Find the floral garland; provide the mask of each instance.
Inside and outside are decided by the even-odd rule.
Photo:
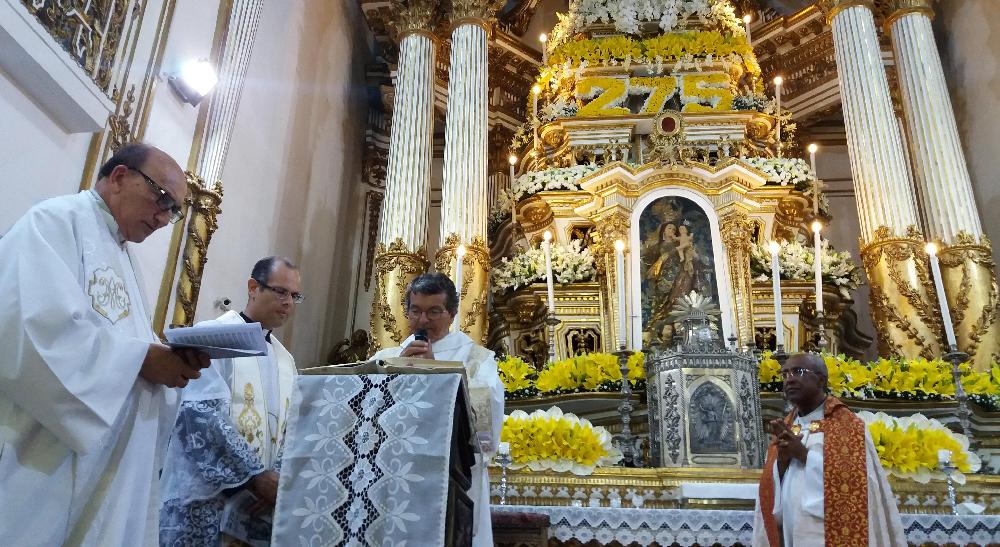
[[[492,283],[494,292],[502,292],[515,289],[545,279],[545,262],[544,251],[540,248],[533,248],[515,255],[511,258],[503,257],[500,264],[492,270]],[[596,274],[593,257],[588,249],[582,247],[581,240],[574,240],[567,244],[553,244],[551,250],[553,280],[561,284],[592,280]]]
[[[598,165],[592,163],[568,167],[561,167],[525,173],[516,179],[512,186],[512,191],[518,200],[541,191],[556,190],[567,190],[576,191],[580,190],[577,181],[599,169]]]
[[[622,459],[622,453],[612,444],[612,437],[604,427],[594,426],[587,420],[570,413],[564,413],[557,407],[551,407],[548,411],[537,410],[529,415],[519,409],[504,417],[500,441],[509,443],[513,469],[527,468],[535,471],[552,470],[558,472],[571,472],[577,475],[590,475],[596,468],[615,465]]]
[[[497,362],[499,374],[504,386],[506,399],[514,399],[530,397],[538,394],[538,390],[534,383],[537,378],[536,370],[523,359],[515,356],[509,356]]]
[[[836,286],[843,298],[851,298],[851,292],[857,289],[861,281],[860,269],[855,263],[849,252],[833,250],[826,239],[821,244],[822,277],[825,284]],[[797,242],[782,242],[779,255],[780,279],[796,281],[814,281],[815,277],[814,267],[815,253],[814,248]],[[751,271],[754,281],[769,281],[771,277],[771,252],[765,245],[759,244],[751,248]]]
[[[566,15],[559,15],[559,22],[552,31],[548,46],[552,51],[589,25],[600,24],[613,24],[618,31],[630,34],[639,34],[641,22],[657,22],[661,30],[666,33],[676,31],[688,18],[695,17],[704,23],[708,23],[731,34],[744,35],[745,30],[737,18],[733,7],[728,0],[573,0]]]
[[[957,469],[951,473],[951,478],[959,484],[965,484],[965,473],[974,473],[981,468],[981,459],[969,449],[969,439],[964,435],[953,432],[935,419],[930,419],[919,413],[908,417],[891,417],[882,412],[874,413],[863,411],[857,414],[865,422],[884,469],[891,475],[926,484],[932,479],[943,480],[947,476],[938,468],[939,450],[951,451],[951,462]]]
[[[933,360],[919,359],[880,359],[866,364],[842,355],[823,354],[829,375],[828,383],[831,393],[836,396],[861,399],[880,398],[915,400],[949,400],[954,398],[955,391],[951,363],[938,359]],[[976,372],[968,362],[959,366],[963,387],[970,399],[989,411],[1000,412],[1000,365],[993,363],[990,371]],[[760,364],[760,382],[762,391],[777,392],[783,388],[779,373],[780,366],[769,352],[764,352]]]
[[[809,165],[802,158],[776,158],[754,157],[744,157],[739,160],[766,174],[768,182],[779,184],[783,186],[811,182],[816,178]]]
[[[585,392],[615,392],[621,389],[621,371],[618,357],[608,353],[590,353],[569,358],[549,364],[536,375],[535,386],[539,392],[546,395]],[[636,389],[643,389],[645,381],[644,353],[635,351],[627,360],[629,380]]]

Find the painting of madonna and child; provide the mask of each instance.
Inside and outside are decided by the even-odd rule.
[[[669,196],[656,199],[643,210],[639,217],[641,294],[643,337],[643,346],[655,343],[671,347],[681,341],[682,325],[679,319],[671,316],[686,295],[694,291],[718,305],[719,301],[710,222],[703,209],[690,199],[677,196]],[[719,334],[718,316],[712,318],[714,331]]]

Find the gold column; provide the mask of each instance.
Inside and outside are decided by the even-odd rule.
[[[426,248],[422,247],[412,252],[399,237],[387,248],[383,243],[379,243],[376,253],[375,264],[376,289],[370,322],[372,353],[382,348],[399,346],[410,333],[405,315],[405,296],[406,288],[413,279],[427,270]]]
[[[396,20],[392,22],[401,37],[386,177],[386,189],[382,205],[382,218],[375,258],[376,288],[370,321],[371,335],[371,351],[397,346],[409,335],[405,312],[405,290],[414,277],[427,270],[426,245],[433,139],[434,65],[436,39],[432,31],[436,20],[436,0],[414,0],[399,8]]]
[[[933,358],[942,356],[941,342],[943,330],[936,304],[935,292],[929,270],[929,259],[925,250],[925,242],[919,230],[912,226],[903,237],[893,236],[889,228],[881,227],[867,244],[861,243],[861,254],[866,272],[871,284],[870,302],[875,326],[879,336],[879,353],[881,357]]]
[[[488,332],[485,322],[479,320],[487,314],[487,296],[489,288],[489,250],[483,238],[477,236],[472,243],[466,246],[466,253],[462,260],[463,272],[461,286],[457,287],[460,298],[460,304],[456,328],[467,334],[474,340],[484,342]],[[435,256],[435,269],[440,272],[455,272],[456,250],[460,244],[458,235],[453,233],[446,240]]]
[[[914,164],[915,186],[923,212],[924,225],[928,238],[939,242],[943,282],[950,306],[958,348],[971,355],[976,368],[986,371],[1000,350],[1000,327],[998,323],[995,269],[990,254],[990,243],[984,236],[973,193],[971,181],[931,23],[934,14],[931,0],[894,0],[891,6],[893,11],[886,19],[885,28],[891,33],[909,145]]]
[[[485,343],[488,330],[486,302],[488,286],[487,208],[489,200],[487,170],[489,115],[488,61],[489,39],[495,13],[501,3],[497,0],[452,0],[450,18],[452,24],[442,189],[441,219],[438,251],[434,262],[439,270],[455,280],[454,254],[458,244],[466,244],[468,252],[463,263],[463,293],[468,293],[461,303],[459,329],[479,343]],[[473,267],[465,269],[467,261]]]
[[[734,212],[722,217],[720,225],[721,238],[728,256],[728,265],[731,283],[731,302],[734,316],[733,323],[740,347],[754,343],[754,332],[752,310],[752,277],[750,271],[750,255],[753,242],[753,223],[744,212]]]
[[[977,370],[986,371],[992,362],[1000,362],[1000,298],[989,238],[984,235],[978,239],[966,232],[959,232],[953,244],[944,247],[939,256],[943,281],[959,349],[973,356],[973,364]]]
[[[594,242],[590,248],[595,260],[595,264],[599,279],[603,273],[603,291],[606,296],[603,326],[603,342],[604,352],[617,351],[625,333],[618,332],[618,307],[616,259],[615,254],[615,241],[622,240],[628,244],[630,229],[629,218],[625,212],[612,209],[591,219],[597,228],[593,236]],[[627,302],[630,283],[626,277],[625,288]],[[631,318],[626,324],[631,326]],[[638,336],[642,337],[641,329]]]
[[[199,294],[202,276],[207,259],[208,246],[214,233],[218,227],[217,217],[221,212],[221,204],[223,193],[221,182],[217,182],[210,188],[205,187],[203,181],[191,172],[187,172],[188,198],[190,204],[189,211],[190,217],[187,222],[187,235],[182,260],[183,266],[177,286],[174,310],[171,326],[190,326],[193,322]]]

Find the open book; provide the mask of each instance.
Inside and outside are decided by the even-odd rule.
[[[237,324],[210,324],[191,327],[168,329],[163,332],[169,346],[176,348],[191,348],[206,353],[211,359],[257,356],[267,355],[267,348],[265,338],[260,323],[239,323]]]
[[[466,374],[466,369],[461,361],[446,361],[425,359],[410,357],[397,357],[374,361],[362,361],[337,365],[332,365],[309,368],[299,371],[303,374],[330,375],[400,374],[428,374],[451,373]]]

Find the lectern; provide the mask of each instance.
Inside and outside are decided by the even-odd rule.
[[[289,417],[281,465],[279,491],[272,538],[273,545],[393,545],[397,544],[471,546],[473,527],[473,503],[468,495],[475,449],[473,424],[465,378],[462,374],[423,373],[418,368],[407,374],[329,375],[318,369],[319,374],[304,374],[298,378]]]

